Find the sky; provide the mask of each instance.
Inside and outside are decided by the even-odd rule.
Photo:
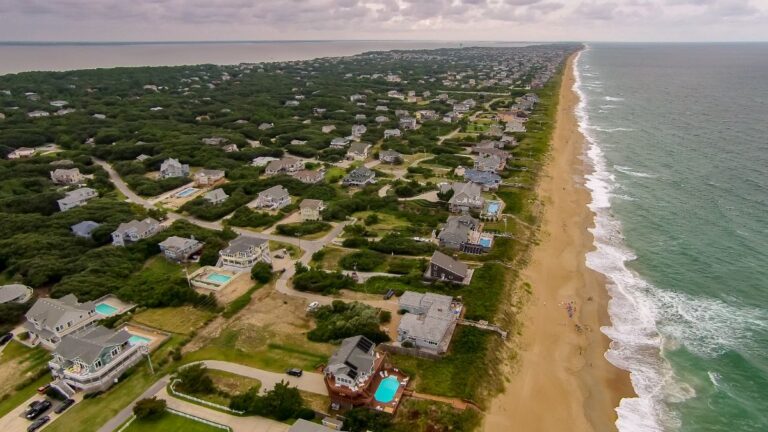
[[[0,0],[0,41],[181,41],[224,40],[371,40],[592,41],[768,41],[768,0]]]

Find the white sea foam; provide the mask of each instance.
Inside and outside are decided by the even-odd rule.
[[[603,132],[609,132],[607,133],[617,132],[634,131],[634,129],[630,128],[618,127],[612,128],[608,128],[597,126],[588,126],[592,129],[597,130]]]
[[[608,101],[622,101],[625,99],[623,98],[617,97],[605,96],[604,99]]]
[[[754,334],[768,331],[768,311],[711,298],[692,296],[659,288],[649,283],[628,267],[627,263],[635,259],[635,254],[625,246],[621,223],[611,214],[611,199],[619,197],[623,190],[609,166],[602,148],[610,148],[611,142],[598,142],[590,125],[588,106],[589,98],[581,83],[581,69],[582,52],[576,57],[574,89],[581,98],[576,111],[580,129],[588,143],[587,154],[594,171],[586,178],[586,186],[591,190],[592,200],[588,207],[595,213],[595,226],[592,230],[596,250],[587,254],[586,262],[589,267],[607,276],[607,288],[611,298],[608,307],[612,325],[600,328],[612,341],[605,356],[612,364],[629,371],[637,397],[623,399],[617,409],[618,416],[617,425],[621,432],[637,432],[674,430],[680,427],[680,420],[668,404],[679,403],[695,396],[695,390],[676,376],[664,355],[666,351],[678,349],[682,346],[698,356],[713,357],[732,350],[760,355],[764,347],[759,346]],[[613,166],[614,170],[631,175],[641,177],[654,175],[632,171],[629,167]],[[709,375],[714,385],[719,386],[719,376]]]
[[[634,177],[651,178],[655,178],[658,177],[654,174],[639,172],[633,170],[629,167],[618,165],[614,165],[613,168],[620,172]]]

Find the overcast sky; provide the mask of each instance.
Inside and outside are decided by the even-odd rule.
[[[119,41],[353,39],[502,40],[659,41],[699,41],[768,40],[768,0],[0,0],[0,41]]]

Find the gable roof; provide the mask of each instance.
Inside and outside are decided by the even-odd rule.
[[[462,276],[466,276],[468,268],[467,264],[463,262],[456,260],[449,256],[439,251],[435,251],[432,256],[430,262],[434,264],[455,274]]]
[[[131,334],[124,330],[114,331],[102,326],[95,326],[63,337],[61,341],[55,350],[54,353],[66,359],[71,360],[77,358],[86,364],[91,364],[98,359],[103,351],[111,347],[121,345],[129,341]]]
[[[88,221],[83,221],[71,226],[70,229],[76,234],[86,236],[90,235],[92,231],[99,227],[101,225],[93,221],[87,220]]]
[[[353,379],[357,377],[359,371],[367,371],[371,370],[375,362],[376,357],[374,352],[375,344],[370,340],[364,336],[359,335],[342,340],[340,348],[330,357],[328,364],[328,369],[331,373],[345,375],[349,376]]]
[[[94,309],[94,302],[89,302],[79,303],[75,295],[69,294],[58,299],[48,298],[39,298],[25,315],[28,320],[33,320],[39,323],[42,328],[53,329],[58,325],[69,321],[87,317],[89,312]]]
[[[247,252],[250,248],[259,246],[267,242],[267,240],[255,237],[247,236],[243,235],[239,235],[238,237],[230,241],[227,247],[221,250],[221,253],[228,254],[228,255]]]

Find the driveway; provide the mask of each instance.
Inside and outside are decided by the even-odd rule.
[[[20,404],[15,408],[0,419],[0,431],[7,432],[25,432],[32,421],[26,419],[24,416],[28,406],[35,401],[44,399],[44,396],[37,394]],[[54,410],[59,404],[58,402],[49,398],[53,403],[52,407],[42,415],[48,415],[51,419],[43,428],[57,419],[61,414],[54,414]],[[82,396],[77,394],[73,397],[77,403],[82,400]]]
[[[305,371],[301,377],[296,377],[290,376],[284,373],[278,373],[255,368],[230,362],[214,360],[206,360],[199,362],[210,369],[219,370],[250,378],[257,379],[262,383],[261,389],[264,391],[271,390],[278,383],[282,381],[286,382],[291,386],[297,387],[301,390],[326,396],[328,395],[324,382],[323,375],[318,373]]]

